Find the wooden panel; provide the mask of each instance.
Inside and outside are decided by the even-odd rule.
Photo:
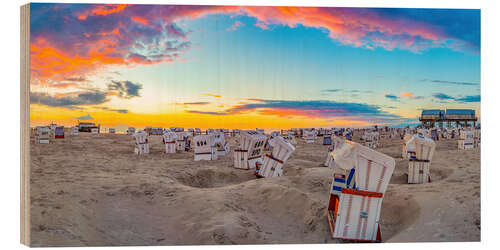
[[[30,90],[30,52],[29,48],[30,40],[30,4],[21,6],[20,21],[20,53],[21,57],[20,62],[20,99],[21,105],[20,116],[21,124],[21,151],[21,200],[20,225],[21,235],[20,239],[21,243],[29,246],[31,245],[30,224],[30,190],[29,188],[30,180],[30,100],[29,96]]]

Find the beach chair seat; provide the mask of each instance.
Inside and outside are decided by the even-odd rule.
[[[148,133],[144,131],[140,130],[141,131],[137,131],[134,135],[135,141],[135,148],[134,152],[137,154],[141,155],[144,154],[149,154],[150,152],[148,136]]]
[[[225,140],[225,133],[223,133],[219,132],[219,133],[214,134],[215,141],[216,153],[219,156],[223,156],[227,155],[230,151],[229,147],[229,143]]]
[[[326,134],[323,138],[323,145],[331,145],[332,143],[331,136],[326,136]]]
[[[79,133],[78,127],[74,126],[75,127],[71,127],[71,135],[78,135]]]
[[[332,153],[335,160],[334,169],[334,176],[330,193],[330,197],[327,216],[331,234],[331,237],[345,240],[367,242],[374,242],[381,241],[380,226],[379,220],[383,196],[386,190],[395,167],[395,162],[393,158],[351,141],[345,141],[341,147],[335,149]]]
[[[194,156],[194,160],[196,161],[205,160],[216,160],[218,159],[217,155],[215,151],[215,141],[214,134],[210,134],[208,135],[198,135],[193,137]]]
[[[99,128],[91,128],[91,132],[90,130],[91,134],[99,134]]]
[[[268,178],[273,177],[277,177],[282,176],[283,170],[282,171],[283,166],[288,159],[294,151],[295,147],[280,136],[278,136],[268,141],[273,148],[271,153],[265,154],[262,167],[259,169],[258,176]]]
[[[187,137],[186,132],[182,131],[183,132],[178,131],[176,133],[175,131],[176,139],[175,143],[176,151],[179,152],[184,152],[186,149],[186,139]]]

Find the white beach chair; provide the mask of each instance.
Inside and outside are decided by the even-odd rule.
[[[332,154],[331,154],[333,151],[334,147],[335,146],[331,145],[327,148],[327,155],[325,163],[323,164],[326,168],[327,167],[333,166],[333,164],[332,164],[334,160]]]
[[[408,133],[406,133],[403,138],[404,142],[403,141],[402,152],[402,157],[403,159],[407,159],[413,154],[414,156],[415,152],[415,148],[413,144],[412,144],[408,146],[407,143],[412,137],[413,136]]]
[[[133,135],[135,133],[136,129],[133,127],[128,127],[127,132],[128,135]]]
[[[99,134],[99,128],[91,128],[91,134]]]
[[[364,143],[366,147],[373,148],[373,149],[377,148],[379,139],[379,135],[378,132],[365,132],[364,137],[365,143]]]
[[[187,137],[186,132],[175,132],[176,136],[176,150],[179,152],[184,152],[186,149],[186,139]]]
[[[286,135],[282,136],[283,138],[284,139],[288,142],[295,146],[297,145],[297,142],[294,136],[292,135]]]
[[[473,130],[468,129],[466,130],[462,130],[460,133],[460,135],[458,141],[458,149],[470,149],[474,148],[474,139],[475,135]]]
[[[198,135],[193,137],[194,155],[194,159],[195,161],[206,160],[218,160],[215,148],[215,138],[213,134],[208,134],[210,135]]]
[[[475,129],[474,132],[474,146],[475,148],[479,148],[481,143],[481,130],[479,129]]]
[[[57,139],[63,139],[64,137],[64,126],[56,126],[53,131],[54,135],[54,138]]]
[[[303,133],[303,139],[304,139],[306,143],[314,143],[316,139],[316,132],[312,130],[304,130]]]
[[[265,133],[264,129],[255,128],[257,129],[255,131],[261,134],[265,134]]]
[[[280,131],[272,131],[270,135],[272,139],[273,138],[278,136],[282,136],[281,135]]]
[[[35,142],[39,144],[49,144],[51,135],[50,137],[51,130],[49,127],[43,126],[37,126],[35,132]]]
[[[109,132],[108,130],[109,134],[115,134],[116,130],[113,128],[109,128]]]
[[[202,133],[200,128],[195,128],[193,136],[199,135],[203,134]]]
[[[235,137],[240,135],[241,130],[239,129],[233,129],[231,133],[232,136]]]
[[[408,154],[409,163],[408,172],[408,184],[417,184],[426,183],[430,182],[430,165],[434,154],[435,148],[435,142],[431,139],[423,136],[419,134],[412,136],[410,140],[407,143],[407,147],[414,147],[415,152],[411,154]]]
[[[256,169],[257,176],[262,177],[270,178],[271,177],[278,177],[283,175],[283,166],[288,159],[294,151],[295,147],[280,136],[278,136],[268,141],[270,145],[271,145],[273,149],[271,154],[265,154],[263,164],[260,169]]]
[[[380,226],[379,220],[383,196],[386,190],[395,167],[395,163],[394,159],[386,155],[354,142],[349,141],[345,141],[341,148],[336,148],[332,153],[335,160],[334,173],[334,179],[332,183],[331,195],[328,207],[328,220],[332,237],[347,240],[351,240],[363,242],[374,242],[381,241]]]
[[[79,133],[78,127],[76,125],[75,127],[71,127],[71,135],[78,135]]]
[[[234,163],[234,167],[240,169],[252,169],[256,167],[256,162],[262,162],[262,156],[267,136],[259,133],[255,131],[241,131],[239,139],[239,145],[234,151],[233,157]]]
[[[174,153],[176,153],[176,141],[177,137],[176,133],[172,132],[169,130],[165,130],[163,136],[163,142],[165,145],[165,153],[169,154]]]
[[[163,134],[163,128],[161,127],[151,127],[150,130],[149,135],[157,135],[162,136]]]
[[[135,149],[134,151],[135,153],[140,155],[145,154],[149,154],[150,150],[149,151],[148,133],[144,131],[140,130],[141,131],[137,131],[134,135],[135,141]]]

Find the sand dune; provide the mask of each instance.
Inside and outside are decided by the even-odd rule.
[[[298,243],[332,243],[337,241],[330,238],[326,216],[332,170],[322,166],[327,154],[320,137],[315,144],[306,144],[299,138],[296,150],[284,167],[284,177],[264,179],[258,179],[249,171],[233,169],[231,154],[216,161],[193,161],[193,152],[164,155],[160,137],[150,137],[152,154],[143,156],[133,155],[133,141],[131,136],[115,134],[81,134],[44,145],[31,144],[31,202],[32,246],[162,245]],[[382,146],[378,150],[395,158],[397,165],[384,199],[381,220],[383,242],[455,241],[480,241],[480,149],[458,151],[456,140],[439,140],[431,167],[432,183],[417,185],[406,184],[407,162],[400,157],[402,140],[398,139],[382,139]],[[230,143],[233,148],[236,142],[231,137]]]

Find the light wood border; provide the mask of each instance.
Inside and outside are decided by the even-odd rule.
[[[20,25],[20,54],[21,58],[20,63],[20,96],[21,108],[20,112],[21,124],[21,160],[21,195],[20,193],[21,206],[20,217],[21,243],[30,246],[31,239],[30,238],[30,107],[30,55],[30,4],[21,6]]]

